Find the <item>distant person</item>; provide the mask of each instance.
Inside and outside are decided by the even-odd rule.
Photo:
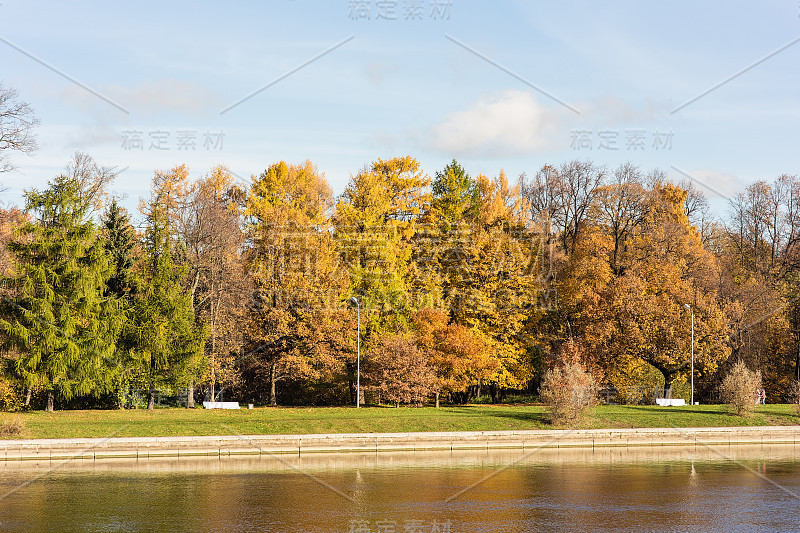
[[[766,393],[765,389],[762,388],[760,392],[760,403],[765,405],[766,403]]]

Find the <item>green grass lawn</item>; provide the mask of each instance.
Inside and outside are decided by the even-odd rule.
[[[183,436],[239,434],[293,434],[371,432],[464,431],[530,429],[545,429],[554,428],[547,421],[542,407],[533,405],[468,405],[437,408],[429,407],[417,408],[365,407],[357,410],[349,407],[283,408],[261,408],[250,410],[159,409],[154,411],[139,410],[31,412],[9,414],[0,412],[0,425],[9,420],[21,421],[22,431],[15,435],[4,435],[0,438],[55,438],[127,436]],[[798,425],[800,420],[793,405],[760,405],[753,416],[741,418],[726,414],[726,407],[718,404],[680,407],[634,406],[597,406],[581,419],[577,428],[684,427],[782,425]]]

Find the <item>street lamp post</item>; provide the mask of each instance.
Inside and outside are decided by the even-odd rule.
[[[685,308],[690,311],[691,315],[691,373],[690,377],[691,387],[690,405],[694,405],[694,387],[693,383],[694,371],[694,320],[693,311],[692,307],[688,304],[684,304]]]
[[[357,374],[357,379],[356,402],[356,408],[360,408],[360,301],[355,297],[350,298],[357,306]]]

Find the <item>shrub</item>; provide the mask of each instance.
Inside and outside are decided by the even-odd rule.
[[[366,389],[374,393],[379,402],[384,401],[396,404],[414,404],[421,405],[433,393],[436,383],[436,375],[428,360],[427,354],[419,348],[412,339],[399,335],[389,335],[379,340],[376,345],[370,347],[369,354],[362,369],[362,376],[366,383]]]
[[[730,413],[740,416],[748,415],[752,412],[756,404],[757,392],[762,387],[762,380],[760,371],[750,371],[741,359],[735,364],[731,370],[725,377],[721,385],[721,398],[723,402],[729,404]]]
[[[587,408],[597,403],[597,396],[598,384],[594,377],[577,361],[569,361],[547,371],[540,386],[540,397],[547,407],[551,423],[560,424],[577,420]]]
[[[799,417],[800,415],[800,381],[794,381],[792,389],[792,397],[795,408]]]
[[[12,382],[6,379],[0,373],[0,411],[15,411],[20,410],[23,406],[22,399],[18,393]]]
[[[0,438],[12,437],[17,436],[23,432],[24,425],[20,416],[18,414],[13,416],[6,416],[0,419]]]

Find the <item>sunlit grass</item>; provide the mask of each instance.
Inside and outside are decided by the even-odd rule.
[[[1,438],[62,438],[122,436],[185,436],[239,434],[295,434],[328,433],[513,430],[554,428],[547,421],[543,407],[535,405],[470,405],[466,406],[426,407],[370,407],[260,408],[249,410],[160,409],[153,411],[144,410],[31,412],[19,414],[22,424],[22,433]],[[729,416],[725,406],[711,405],[676,407],[636,406],[603,406],[593,408],[577,425],[583,428],[671,427],[747,426],[770,425],[797,425],[800,421],[793,405],[760,405],[752,417]]]

